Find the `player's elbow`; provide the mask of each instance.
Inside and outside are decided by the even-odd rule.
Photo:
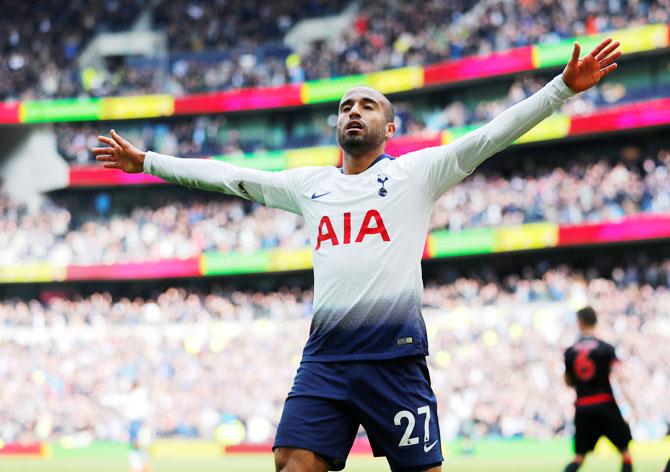
[[[566,385],[572,387],[574,386],[574,382],[573,381],[567,373],[565,373],[563,378]]]

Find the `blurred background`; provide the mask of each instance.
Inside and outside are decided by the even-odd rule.
[[[558,471],[570,457],[574,392],[563,384],[563,350],[576,339],[575,309],[593,305],[600,315],[599,336],[616,346],[627,372],[627,385],[616,388],[624,416],[631,422],[637,471],[660,471],[670,454],[670,0],[401,1],[285,0],[281,2],[172,0],[34,1],[6,0],[0,5],[0,470],[75,471],[273,470],[270,447],[287,392],[299,362],[311,318],[312,280],[309,240],[302,218],[223,195],[180,188],[145,175],[104,170],[91,157],[98,136],[113,128],[139,147],[182,157],[210,158],[258,169],[281,170],[305,165],[339,165],[340,155],[335,142],[336,103],[350,85],[369,84],[390,95],[397,112],[398,135],[387,146],[393,156],[432,145],[445,145],[537,91],[560,72],[577,37],[586,52],[608,35],[622,42],[620,69],[592,89],[571,100],[559,111],[437,201],[424,254],[424,314],[431,344],[431,376],[438,399],[447,470]],[[362,429],[347,470],[387,470],[384,461],[374,460]],[[605,440],[583,471],[616,470],[618,458]],[[622,387],[633,393],[629,402],[620,395]]]

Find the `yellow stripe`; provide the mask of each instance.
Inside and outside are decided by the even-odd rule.
[[[555,247],[558,242],[558,225],[553,223],[546,223],[533,223],[515,227],[506,227],[498,229],[495,235],[494,252],[499,252],[540,248],[549,247]]]
[[[339,149],[335,146],[320,146],[316,147],[304,148],[286,150],[285,155],[288,168],[293,168],[307,166],[318,166],[337,165],[339,158]]]
[[[312,267],[312,257],[310,248],[303,248],[305,249],[289,250],[275,250],[272,254],[268,271],[283,271],[308,269]]]
[[[67,269],[63,266],[56,266],[49,263],[36,263],[31,264],[0,267],[0,283],[21,282],[37,282],[62,281],[66,279]]]
[[[392,93],[410,90],[417,88],[423,87],[424,83],[424,78],[423,69],[419,66],[414,66],[372,73],[367,75],[370,86],[378,90],[383,93]]]
[[[114,119],[148,118],[150,117],[169,116],[174,115],[174,97],[167,95],[150,95],[146,96],[113,97],[103,99],[101,109],[101,120]]]
[[[514,142],[517,144],[549,140],[563,138],[567,136],[569,132],[571,120],[570,116],[565,114],[560,113],[551,116],[541,122]]]

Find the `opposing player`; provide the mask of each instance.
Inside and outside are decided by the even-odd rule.
[[[575,420],[575,434],[574,439],[575,459],[565,468],[565,472],[575,472],[580,468],[587,453],[592,451],[600,437],[605,435],[617,448],[622,456],[622,472],[632,472],[632,459],[627,447],[632,438],[630,428],[623,418],[615,400],[610,382],[610,374],[613,367],[618,361],[613,346],[595,337],[597,317],[593,308],[587,307],[576,312],[580,335],[576,343],[565,351],[565,382],[576,389],[577,394]]]
[[[343,167],[307,167],[278,172],[263,172],[206,160],[177,158],[138,150],[112,130],[111,137],[99,137],[107,146],[93,149],[95,156],[108,168],[151,174],[182,185],[227,193],[303,215],[310,234],[314,269],[314,318],[294,384],[286,401],[273,448],[277,471],[311,471],[342,470],[360,424],[365,428],[376,456],[386,456],[393,471],[439,471],[443,460],[436,407],[425,358],[428,353],[426,329],[421,314],[423,288],[420,263],[433,205],[440,196],[472,172],[480,163],[506,147],[560,107],[570,97],[593,86],[616,68],[618,42],[607,39],[580,60],[578,43],[564,71],[540,91],[501,114],[490,123],[448,145],[429,148],[397,158],[384,154],[386,142],[395,133],[394,110],[387,97],[370,87],[355,87],[347,91],[339,103],[336,137],[343,154]]]

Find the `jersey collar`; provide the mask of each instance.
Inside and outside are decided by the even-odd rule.
[[[369,169],[382,160],[387,159],[393,160],[396,158],[388,154],[384,153],[377,157],[366,169],[367,170]],[[343,173],[343,167],[339,167],[340,173]]]

